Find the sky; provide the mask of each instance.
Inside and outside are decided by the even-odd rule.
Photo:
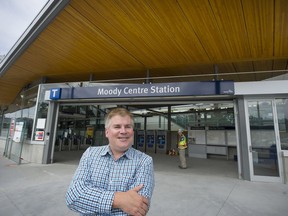
[[[0,55],[6,55],[12,47],[21,36],[44,6],[49,0],[0,0]]]

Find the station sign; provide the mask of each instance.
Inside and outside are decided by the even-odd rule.
[[[61,88],[53,88],[51,89],[50,90],[50,99],[53,100],[57,100],[61,98]]]
[[[61,88],[56,88],[50,89],[50,100],[67,99],[86,99],[109,98],[122,98],[145,97],[162,97],[185,96],[194,96],[217,95],[234,95],[234,81],[209,81],[207,82],[188,82],[168,83],[146,84],[107,84],[99,83],[94,86],[90,87],[81,87]]]

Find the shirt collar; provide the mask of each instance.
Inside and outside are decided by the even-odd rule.
[[[104,146],[104,148],[101,154],[101,156],[104,156],[108,154],[111,156],[112,156],[112,152],[109,145],[105,145],[107,146]],[[132,159],[133,153],[132,147],[131,147],[120,157],[126,157],[128,159]]]

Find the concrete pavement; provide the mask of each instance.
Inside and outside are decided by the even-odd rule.
[[[277,183],[273,183],[251,182],[237,179],[237,162],[215,159],[188,159],[189,168],[181,171],[178,167],[177,157],[164,155],[153,155],[154,160],[155,178],[156,183],[150,210],[148,216],[177,216],[175,215],[188,216],[284,216],[288,215],[288,185]],[[65,204],[65,193],[79,161],[80,153],[56,153],[54,164],[44,165],[25,163],[18,166],[12,161],[4,157],[0,157],[0,215],[3,216],[67,216],[78,215],[67,208]]]

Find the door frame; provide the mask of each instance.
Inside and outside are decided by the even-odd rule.
[[[247,127],[246,126],[247,134],[247,139],[249,164],[249,168],[251,181],[272,182],[284,182],[283,167],[281,152],[279,131],[277,113],[276,107],[275,98],[248,98],[250,99],[245,99],[244,104],[245,102],[245,113],[247,114],[245,118],[246,123]],[[254,102],[257,101],[267,101],[271,102],[272,108],[272,113],[274,128],[275,137],[276,145],[276,150],[278,159],[279,177],[270,176],[266,176],[254,175],[253,158],[252,153],[251,135],[249,118],[248,105],[249,102]]]

